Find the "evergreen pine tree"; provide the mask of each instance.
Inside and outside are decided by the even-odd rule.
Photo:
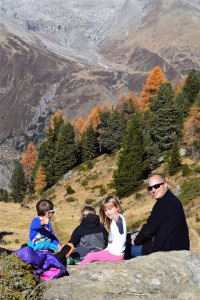
[[[146,153],[146,169],[150,171],[154,170],[156,168],[160,165],[159,159],[160,155],[160,151],[157,144],[153,142],[153,141],[149,132],[146,133],[146,135],[143,131],[143,137],[144,145]]]
[[[183,92],[185,93],[188,100],[188,110],[191,105],[192,107],[192,105],[196,99],[197,96],[200,90],[200,77],[199,73],[198,73],[194,70],[192,70],[188,75],[184,85],[183,88]]]
[[[117,195],[121,198],[121,197],[128,196],[132,193],[137,190],[137,188],[143,183],[144,166],[143,162],[146,160],[144,147],[143,142],[142,134],[141,117],[139,113],[136,113],[133,117],[128,128],[122,148],[122,151],[119,158],[118,163],[118,167],[114,174],[114,178],[113,182],[116,190]]]
[[[182,90],[176,97],[175,102],[175,106],[178,112],[178,120],[179,132],[182,128],[183,124],[185,118],[187,117],[188,113],[189,102],[187,98],[185,93]]]
[[[26,193],[26,186],[27,188],[25,176],[22,165],[18,162],[15,166],[15,167],[12,174],[10,182],[11,190],[11,195],[13,198],[15,202],[22,202],[24,197]]]
[[[98,155],[98,143],[96,133],[93,128],[92,125],[89,125],[89,126],[85,132],[84,133],[82,139],[81,147],[82,153],[82,161],[88,161],[94,158]]]
[[[169,173],[172,177],[174,175],[180,170],[181,166],[181,162],[180,149],[177,139],[174,140],[176,141],[174,141],[172,149],[171,154],[169,165]]]
[[[75,132],[73,126],[68,122],[63,124],[62,125],[59,130],[57,142],[56,141],[55,158],[54,162],[55,168],[55,179],[56,181],[61,178],[64,174],[74,167],[77,163],[77,147],[75,139]]]
[[[39,150],[39,160],[41,163],[44,169],[44,171],[46,175],[47,184],[47,188],[50,188],[56,182],[55,173],[55,149],[58,136],[59,129],[62,125],[64,123],[64,119],[62,116],[60,111],[58,111],[51,119],[51,123],[48,130],[47,136],[47,140],[42,143]]]
[[[101,144],[104,153],[112,153],[120,149],[122,143],[126,128],[126,120],[125,115],[122,111],[112,110],[109,114],[109,115],[104,124],[102,124],[102,134],[100,135],[99,142]]]
[[[174,101],[174,94],[170,83],[164,83],[160,88],[158,92],[157,99],[152,102],[151,109],[155,115],[156,119],[153,130],[153,139],[156,143],[161,151],[163,151],[171,149],[173,144],[174,138],[179,134],[178,117],[178,112],[175,106]]]
[[[47,139],[47,141],[44,141],[41,145],[39,149],[39,160],[41,163],[44,169],[44,171],[46,175],[47,184],[47,188],[50,188],[55,182],[54,160],[55,152],[55,144],[56,140],[55,140],[53,135],[51,135],[52,130],[53,129],[49,128]]]

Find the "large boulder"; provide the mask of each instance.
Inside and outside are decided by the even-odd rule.
[[[95,262],[80,268],[73,266],[69,267],[70,276],[47,282],[48,288],[45,292],[43,300],[62,300],[66,299],[75,300],[75,299],[88,300],[92,299],[99,300],[118,299],[122,300],[141,299],[159,299],[167,300],[178,299],[185,300],[200,299],[200,255],[186,251],[174,251],[170,252],[160,252],[116,263],[106,262]]]

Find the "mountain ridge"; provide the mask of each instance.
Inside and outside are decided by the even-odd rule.
[[[37,132],[36,143],[42,140],[50,115],[57,109],[61,107],[68,120],[87,116],[96,105],[108,101],[113,105],[119,96],[133,90],[139,95],[149,73],[156,65],[160,66],[168,79],[171,83],[177,76],[183,77],[193,68],[200,69],[200,41],[199,37],[200,17],[200,1],[194,0],[165,1],[145,0],[86,0],[35,1],[25,0],[14,2],[6,0],[0,0],[1,29],[0,43],[0,75],[1,79],[0,88],[0,150],[10,152],[25,145],[25,136],[27,140],[34,138]]]

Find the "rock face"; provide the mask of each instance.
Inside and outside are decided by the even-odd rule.
[[[48,300],[64,300],[66,299],[75,300],[79,299],[86,300],[94,299],[99,300],[118,299],[122,300],[143,299],[149,299],[154,300],[158,299],[169,300],[173,299],[190,300],[195,300],[199,299],[200,289],[200,255],[186,251],[174,251],[170,252],[161,252],[117,263],[111,263],[107,262],[103,263],[96,262],[80,268],[73,266],[69,270],[70,276],[48,282],[47,285],[51,285],[45,293],[43,299]]]

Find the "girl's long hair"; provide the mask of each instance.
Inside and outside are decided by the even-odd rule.
[[[114,196],[112,195],[110,195],[103,199],[102,203],[100,207],[100,218],[102,223],[109,229],[110,229],[110,225],[112,221],[112,220],[107,217],[105,213],[105,208],[108,207],[114,207],[118,208],[118,212],[121,213],[122,213],[122,209],[118,199]]]

